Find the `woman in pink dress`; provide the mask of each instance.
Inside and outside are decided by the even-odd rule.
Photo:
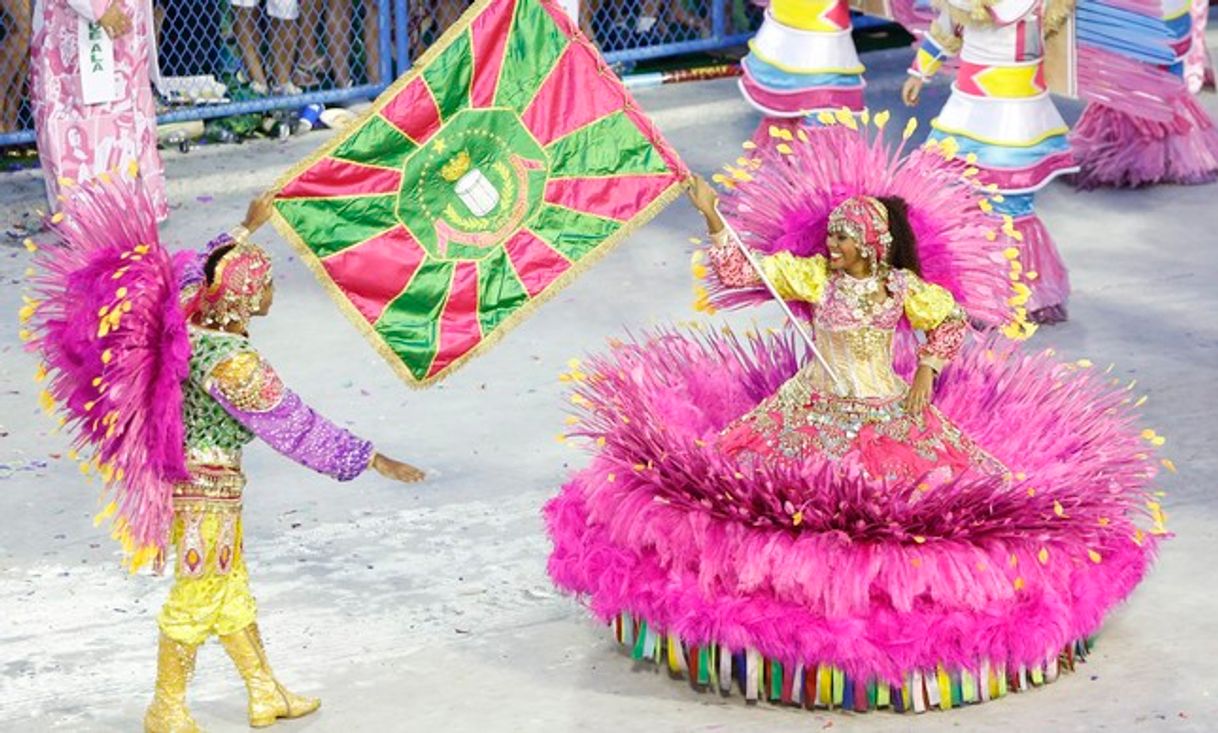
[[[168,215],[161,161],[157,152],[155,112],[150,82],[154,69],[153,15],[150,0],[37,0],[34,16],[34,33],[31,48],[31,92],[39,150],[52,209],[57,209],[62,186],[85,181],[109,170],[126,170],[136,163],[160,221]]]

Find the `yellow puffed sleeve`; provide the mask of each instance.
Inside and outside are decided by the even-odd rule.
[[[781,252],[775,255],[762,258],[762,268],[768,280],[773,283],[780,297],[786,300],[795,300],[818,304],[823,299],[827,277],[827,264],[824,256],[797,257],[788,252]]]
[[[929,331],[937,327],[950,317],[960,315],[960,309],[950,292],[938,285],[927,283],[909,272],[909,285],[904,304],[905,313],[914,329]]]

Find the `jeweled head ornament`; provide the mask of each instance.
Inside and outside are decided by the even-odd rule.
[[[886,260],[889,248],[893,240],[889,228],[887,207],[877,199],[869,196],[856,196],[845,200],[831,212],[828,221],[828,230],[831,234],[836,233],[846,234],[860,244],[862,250],[861,255],[874,263],[881,263]]]
[[[222,328],[232,324],[245,324],[261,305],[265,288],[271,281],[271,261],[269,255],[256,244],[229,238],[225,241],[215,241],[209,245],[209,252],[224,246],[232,245],[232,249],[221,256],[215,267],[212,283],[198,286],[193,310],[198,313],[205,325]]]

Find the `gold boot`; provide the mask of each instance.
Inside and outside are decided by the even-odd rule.
[[[310,714],[320,707],[320,699],[301,696],[291,693],[276,680],[270,667],[256,624],[251,624],[240,631],[219,638],[246,683],[249,696],[248,715],[251,727],[259,728],[271,725],[279,718],[297,718]]]
[[[161,633],[158,649],[158,664],[154,698],[146,713],[144,720],[144,733],[200,733],[200,730],[192,718],[186,704],[186,690],[188,682],[194,670],[197,647],[179,643]]]

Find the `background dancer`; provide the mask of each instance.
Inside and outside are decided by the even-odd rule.
[[[959,56],[960,64],[950,98],[932,124],[931,141],[952,138],[963,154],[975,156],[979,185],[992,187],[1002,195],[993,199],[993,215],[1001,218],[1009,235],[1020,241],[1021,259],[1031,278],[1030,320],[1046,324],[1065,320],[1070,287],[1067,269],[1047,229],[1034,211],[1034,194],[1057,176],[1078,171],[1067,135],[1070,131],[1049,96],[1043,65],[1046,27],[1042,0],[1002,0],[997,3],[968,0],[953,0],[941,10],[919,48],[901,95],[907,106],[918,104],[923,84],[935,74],[946,59]]]

